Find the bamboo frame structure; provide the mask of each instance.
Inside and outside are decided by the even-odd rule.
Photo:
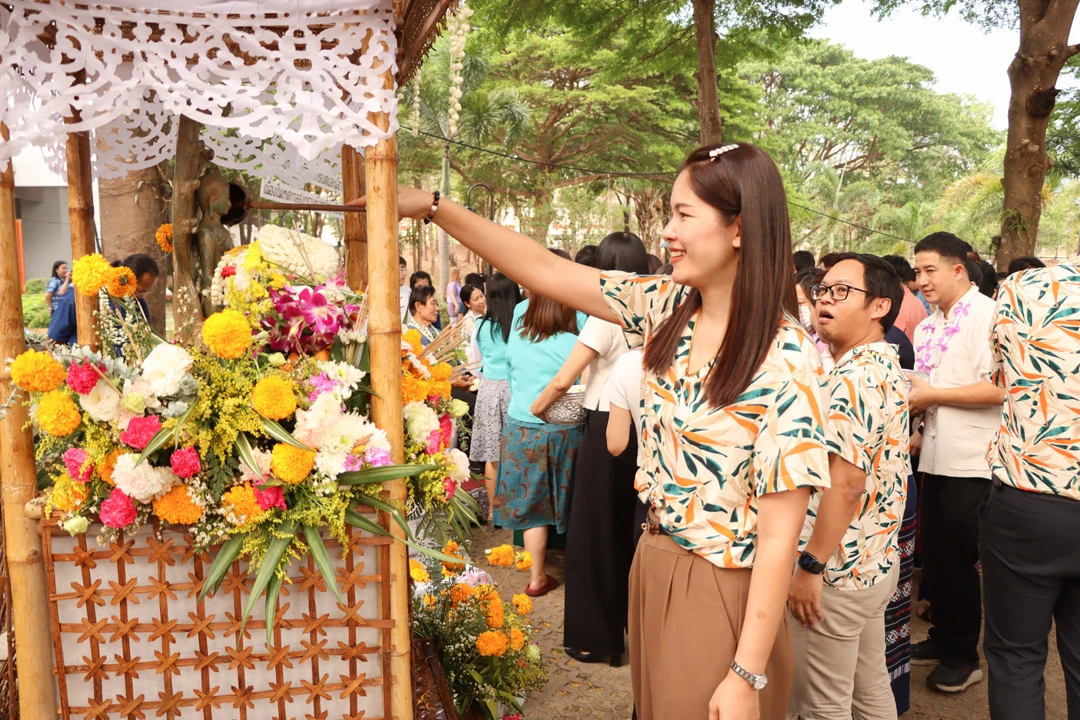
[[[72,259],[73,263],[81,257],[95,252],[95,236],[91,155],[89,132],[68,133],[66,144],[68,191],[68,205]],[[86,296],[72,289],[75,293],[77,331],[79,344],[98,350],[100,343],[97,333],[94,314],[97,309],[97,297]]]
[[[4,509],[5,546],[12,589],[11,604],[19,664],[19,712],[23,720],[55,720],[49,614],[41,610],[49,606],[41,541],[33,521],[25,515],[24,506],[35,496],[37,480],[32,436],[28,424],[29,414],[21,399],[12,401],[0,420],[0,487]],[[21,296],[16,228],[13,167],[10,161],[0,174],[0,297],[12,298]],[[13,358],[25,350],[25,338],[21,304],[9,300],[0,314],[0,357]],[[0,396],[12,400],[15,391],[9,371],[4,371],[0,376]],[[0,141],[7,142],[9,137],[7,128],[0,124]]]
[[[365,220],[355,213],[349,213],[344,215],[344,238],[346,273],[347,281],[353,290],[357,290],[368,276],[367,251],[367,232]],[[343,200],[347,203],[364,195],[364,172],[363,157],[351,146],[346,145],[342,147],[341,159]]]
[[[368,342],[373,395],[372,404],[372,420],[386,432],[395,464],[404,462],[403,413],[401,377],[401,325],[397,275],[398,239],[397,184],[398,157],[396,137],[391,136],[368,148],[364,157],[365,176],[367,181],[367,262],[371,271],[369,281],[369,323]],[[411,670],[411,632],[409,624],[409,595],[407,591],[390,593],[390,616],[393,620],[389,663],[394,717],[405,720],[413,717]],[[408,588],[408,551],[403,543],[395,542],[388,550],[392,587]],[[384,484],[391,503],[403,506],[407,497],[407,486],[401,478]],[[382,113],[373,118],[378,126],[384,129],[389,127],[390,117]],[[385,87],[393,87],[395,78],[391,67],[385,70]],[[395,537],[404,538],[404,532],[396,523],[390,522],[388,527]]]

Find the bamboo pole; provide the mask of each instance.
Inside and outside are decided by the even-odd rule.
[[[68,182],[67,190],[72,258],[72,262],[96,251],[90,141],[88,131],[67,133],[66,154]],[[98,297],[82,295],[73,288],[71,292],[76,292],[75,299],[78,340],[80,345],[87,345],[96,350],[100,348],[100,339],[97,333],[94,314],[98,307]]]
[[[5,546],[11,590],[11,602],[18,667],[19,711],[22,720],[55,720],[57,706],[54,691],[52,647],[46,581],[41,542],[35,523],[26,516],[23,506],[34,497],[37,481],[32,437],[28,425],[28,411],[19,398],[12,403],[0,421],[0,496],[3,502]],[[10,161],[0,174],[0,296],[10,300],[21,296],[18,272],[18,245],[16,233],[13,167]],[[13,358],[25,350],[24,322],[20,303],[9,301],[0,305],[0,360]],[[10,372],[0,372],[0,398],[11,398],[13,388]],[[6,126],[0,123],[0,141],[8,143],[9,135]]]
[[[347,213],[344,217],[344,235],[346,275],[350,288],[358,291],[366,282],[368,273],[367,258],[368,246],[367,229],[362,216]],[[343,182],[343,199],[346,203],[364,195],[364,173],[363,158],[355,149],[348,145],[343,145],[341,159]]]
[[[398,281],[397,146],[395,137],[391,136],[368,148],[364,155],[367,184],[367,217],[369,284],[369,328],[368,337],[373,392],[372,416],[375,423],[387,433],[395,463],[404,463],[403,418]],[[413,714],[409,612],[409,583],[407,549],[403,543],[395,542],[390,548],[392,630],[390,668],[393,717],[397,720],[412,720]],[[403,506],[408,494],[404,480],[398,479],[384,484],[391,502]],[[383,130],[389,128],[389,116],[380,114],[372,116],[375,123]],[[387,70],[384,76],[387,89],[394,87],[393,71]],[[405,534],[396,523],[390,522],[389,528],[396,538]]]

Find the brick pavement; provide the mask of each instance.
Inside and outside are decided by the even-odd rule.
[[[631,716],[632,698],[628,657],[623,667],[614,668],[601,664],[579,664],[562,653],[562,627],[564,590],[561,586],[546,596],[535,600],[532,620],[536,631],[535,640],[544,653],[549,680],[545,688],[527,698],[524,708],[526,718],[549,720],[564,718],[592,718],[596,720],[627,720]],[[961,694],[949,695],[932,691],[925,686],[925,679],[931,668],[915,667],[912,676],[912,709],[902,716],[904,720],[985,720],[989,719],[985,680]],[[1050,656],[1046,672],[1047,694],[1047,720],[1067,720],[1063,673],[1057,656],[1055,638],[1050,636]],[[482,527],[474,531],[472,556],[481,559],[484,549],[513,541],[511,532]],[[527,580],[527,574],[507,569],[489,567],[481,561],[508,597],[511,592],[522,592]],[[563,581],[563,569],[561,555],[554,552],[549,559],[549,573]],[[926,637],[927,624],[916,618],[912,629],[914,639],[920,640]]]

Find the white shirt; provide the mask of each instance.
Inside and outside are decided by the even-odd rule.
[[[407,284],[399,286],[399,296],[400,314],[403,322],[405,321],[408,301],[411,294],[411,290]]]
[[[631,412],[634,430],[640,429],[641,411],[641,388],[643,380],[642,366],[643,360],[643,350],[638,348],[622,354],[615,363],[603,390],[602,401],[609,407],[616,407]],[[641,446],[639,442],[637,464],[641,465]]]
[[[624,354],[630,350],[622,330],[618,325],[590,317],[578,335],[578,341],[598,353],[597,357],[590,363],[583,407],[589,410],[609,411],[608,401],[602,397],[604,387],[616,361]]]
[[[925,413],[922,449],[919,462],[919,471],[942,476],[989,479],[991,475],[987,457],[987,451],[1001,424],[1002,406],[966,407],[941,405],[929,408]],[[961,303],[968,305],[967,314],[959,319],[959,330],[949,340],[946,349],[930,372],[930,385],[941,388],[963,387],[982,381],[991,381],[992,361],[990,335],[996,311],[994,302],[973,287],[950,309],[953,314]],[[917,358],[932,329],[936,326],[935,339],[942,337],[947,320],[939,308],[919,324],[915,332],[915,345]]]

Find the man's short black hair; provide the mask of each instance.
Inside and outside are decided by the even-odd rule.
[[[914,271],[907,259],[898,255],[887,255],[882,258],[891,265],[901,281],[906,283],[914,281],[916,278]]]
[[[399,267],[407,267],[407,263],[404,257],[403,256],[399,256]]]
[[[936,232],[926,236],[917,243],[914,249],[915,254],[923,252],[933,252],[954,264],[963,264],[968,271],[968,253],[972,251],[971,245],[950,232]]]
[[[1042,261],[1036,257],[1030,256],[1023,256],[1012,259],[1009,264],[1007,270],[1008,275],[1009,275],[1029,269],[1043,268],[1047,266]]]
[[[898,315],[903,299],[903,291],[898,277],[891,264],[882,258],[874,255],[848,252],[837,255],[834,265],[846,260],[853,260],[859,262],[863,267],[866,296],[866,305],[874,298],[885,298],[890,300],[891,304],[889,311],[879,320],[882,327],[883,332],[887,332],[893,325]]]
[[[793,257],[796,273],[809,268],[815,267],[815,259],[813,253],[805,250],[795,251]]]
[[[409,283],[410,289],[415,288],[418,280],[423,279],[427,281],[429,285],[433,285],[432,278],[428,272],[420,270],[413,273],[410,277]]]

